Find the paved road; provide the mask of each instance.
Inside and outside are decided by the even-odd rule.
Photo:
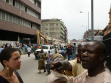
[[[45,80],[47,76],[47,73],[44,73],[42,69],[42,73],[41,74],[37,73],[39,72],[38,69],[38,60],[35,60],[35,58],[33,54],[32,53],[30,57],[27,57],[27,55],[22,55],[21,57],[22,65],[21,63],[21,68],[22,69],[18,70],[24,82],[25,83],[45,83]],[[0,72],[3,68],[1,64],[0,63]]]

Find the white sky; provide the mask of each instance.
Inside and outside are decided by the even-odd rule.
[[[91,0],[42,0],[42,13],[41,18],[44,19],[50,19],[55,18],[62,19],[62,20],[67,28],[68,30],[68,39],[82,39],[83,35],[86,30],[86,26],[88,26],[88,13],[80,13],[80,11],[87,12],[89,12],[89,29],[91,29]],[[109,22],[109,13],[108,15],[110,8],[111,0],[93,0],[94,2],[94,29],[104,29]],[[83,24],[83,28],[82,26]]]

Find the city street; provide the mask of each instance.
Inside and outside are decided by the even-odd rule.
[[[41,72],[43,73],[39,74],[38,71],[39,73],[38,68],[38,60],[35,60],[35,57],[32,53],[30,57],[27,57],[26,53],[25,55],[21,55],[21,61],[22,61],[21,65],[21,69],[19,70],[18,70],[24,82],[25,83],[45,83],[45,80],[47,76],[47,71],[45,74],[43,70]],[[0,63],[0,72],[3,68],[1,64]]]

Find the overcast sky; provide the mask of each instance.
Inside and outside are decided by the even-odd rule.
[[[68,39],[82,39],[83,35],[86,30],[86,26],[88,26],[88,14],[87,12],[89,12],[89,29],[91,29],[91,0],[42,0],[42,13],[41,18],[44,19],[50,19],[55,18],[62,19],[62,20],[67,28],[68,30]],[[94,29],[104,29],[109,22],[109,14],[108,14],[110,9],[111,1],[111,0],[93,0],[94,2]],[[80,11],[86,12],[87,13],[80,13]],[[83,24],[83,28],[82,26]]]

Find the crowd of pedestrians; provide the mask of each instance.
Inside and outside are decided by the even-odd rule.
[[[38,53],[39,58],[38,61],[38,65],[39,75],[43,69],[45,73],[47,69],[49,75],[48,75],[45,83],[110,83],[111,81],[111,72],[110,68],[106,65],[104,65],[104,62],[107,62],[107,64],[109,64],[107,61],[106,48],[104,44],[102,42],[98,41],[90,41],[90,42],[78,44],[77,46],[74,42],[74,44],[69,44],[65,46],[58,45],[60,46],[56,47],[55,45],[55,54],[51,55],[49,50],[47,54],[45,54],[43,49],[41,49],[40,53]],[[17,48],[7,47],[4,49],[3,45],[2,48],[0,51],[0,61],[4,68],[0,73],[0,82],[3,81],[2,83],[23,83],[23,81],[17,70],[20,69],[21,62],[20,57],[20,53],[19,53]],[[30,57],[30,54],[32,50],[32,48],[29,44],[29,46],[27,46],[28,57]],[[47,64],[45,64],[45,59],[47,62]],[[100,80],[97,79],[102,79]],[[70,76],[72,77],[69,77]]]
[[[106,54],[106,49],[105,45],[101,42],[97,41],[91,41],[85,44],[79,44],[78,47],[77,52],[78,50],[78,55],[76,59],[68,61],[69,60],[59,61],[51,63],[51,69],[54,70],[58,71],[59,72],[61,70],[65,70],[66,77],[67,76],[75,76],[68,79],[65,77],[63,77],[53,80],[53,83],[55,83],[56,80],[56,83],[110,83],[111,81],[111,74],[110,70],[111,71],[108,66],[104,65],[104,61],[106,61],[108,65],[110,63],[108,63],[106,58],[108,58]]]

